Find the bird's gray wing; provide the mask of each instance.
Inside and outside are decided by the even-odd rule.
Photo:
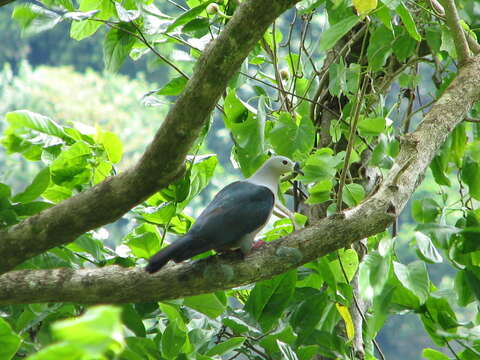
[[[180,255],[179,253],[173,260],[180,261],[190,258],[195,255],[213,249],[223,249],[231,247],[237,243],[245,235],[253,232],[258,229],[266,223],[270,215],[274,205],[274,194],[266,187],[254,184],[244,181],[238,181],[230,184],[221,190],[199,216],[189,232],[188,249],[186,246]]]

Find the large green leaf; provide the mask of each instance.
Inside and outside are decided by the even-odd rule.
[[[85,351],[78,347],[72,343],[61,342],[47,346],[31,356],[28,357],[28,360],[54,360],[58,359],[81,360],[86,358]]]
[[[210,356],[221,355],[240,347],[244,342],[247,339],[244,337],[233,337],[225,341],[220,343],[216,345],[212,348],[207,351],[206,355]]]
[[[123,350],[124,343],[121,318],[120,320],[121,309],[113,306],[97,306],[89,309],[81,316],[77,318],[64,320],[54,323],[51,327],[53,334],[56,338],[82,349],[92,357],[97,358],[108,350],[118,354]]]
[[[463,160],[463,165],[461,171],[461,178],[468,186],[469,190],[469,194],[476,200],[480,200],[480,167],[478,162],[470,155],[466,155]]]
[[[368,46],[367,51],[368,64],[372,71],[379,71],[384,65],[387,59],[392,52],[392,44],[394,39],[391,31],[383,26],[378,26],[371,35]]]
[[[409,290],[419,298],[421,304],[425,303],[427,299],[429,294],[430,282],[428,276],[427,270],[424,262],[420,261],[416,261],[411,263],[406,266],[402,264],[397,262],[393,262],[394,273],[405,288]]]
[[[124,324],[139,337],[146,337],[146,330],[144,325],[142,319],[132,304],[126,304],[122,306],[122,313],[121,318]]]
[[[126,236],[124,241],[127,246],[132,250],[132,252],[136,257],[148,259],[160,250],[160,243],[161,237],[156,226],[149,224],[145,223],[137,227],[133,230]]]
[[[290,322],[294,330],[298,333],[302,331],[307,331],[316,327],[323,315],[323,310],[328,302],[328,296],[326,292],[319,292],[311,296],[304,300],[295,310],[290,318]]]
[[[421,36],[416,27],[415,22],[412,16],[406,6],[402,3],[400,3],[398,7],[396,9],[397,14],[399,15],[407,31],[410,35],[411,37],[417,41],[421,41]]]
[[[47,166],[39,172],[35,177],[31,184],[22,192],[16,195],[12,201],[25,203],[30,202],[38,198],[46,189],[50,183],[50,170]]]
[[[122,154],[122,143],[119,137],[115,134],[111,132],[102,132],[100,137],[99,142],[103,145],[106,152],[109,160],[113,163],[117,163],[121,160]]]
[[[412,207],[412,216],[414,220],[420,223],[425,223],[434,222],[440,212],[440,207],[436,201],[430,198],[426,197],[419,200],[414,200]]]
[[[279,117],[275,122],[273,129],[269,133],[269,139],[274,149],[278,155],[286,156],[292,159],[298,160],[309,154],[313,146],[315,133],[315,129],[310,119],[305,117],[296,121],[291,117],[290,113],[282,112]]]
[[[167,327],[162,335],[161,342],[161,348],[163,356],[167,359],[175,359],[177,355],[181,353],[183,347],[187,339],[187,334],[178,326],[177,321],[171,321]]]
[[[429,348],[425,348],[424,350],[423,348],[422,355],[423,357],[428,360],[450,360],[450,358],[448,356],[437,350]]]
[[[353,28],[361,19],[361,18],[355,15],[345,18],[329,28],[324,32],[321,35],[320,43],[319,47],[320,51],[326,51],[333,47],[337,42],[343,36]]]
[[[111,28],[106,35],[104,43],[104,60],[106,69],[112,72],[117,72],[121,67],[133,46],[135,42],[135,38],[128,33],[137,31],[131,24],[121,24],[119,28]]]
[[[169,32],[182,25],[186,24],[201,14],[209,4],[213,2],[213,0],[209,0],[185,12],[175,19],[172,24],[168,27],[166,31]]]
[[[434,245],[429,237],[421,232],[417,231],[415,233],[415,237],[417,244],[418,248],[420,252],[426,260],[432,263],[440,263],[444,260]]]
[[[389,277],[391,265],[391,256],[382,257],[376,250],[366,256],[361,263],[359,269],[359,286],[362,297],[371,300],[375,295],[380,293]]]
[[[212,293],[213,294],[204,294],[188,297],[184,299],[184,305],[196,310],[204,314],[213,319],[221,315],[226,309],[226,305],[217,295]]]
[[[382,133],[385,129],[386,123],[386,119],[383,117],[376,117],[372,118],[366,117],[368,118],[361,118],[358,124],[358,129],[361,135],[366,135],[377,136]]]
[[[63,151],[51,165],[50,168],[51,178],[56,185],[66,187],[71,189],[78,185],[88,184],[92,175],[92,171],[88,161],[91,158],[92,154],[90,147],[82,142],[77,142],[67,150]]]
[[[59,139],[66,141],[71,141],[71,138],[65,133],[64,129],[53,120],[43,115],[26,110],[19,110],[7,113],[5,117],[9,125],[9,132],[13,132],[20,134],[30,131],[34,131],[36,136],[39,134],[49,135],[58,139],[49,139],[49,141],[44,141],[44,146],[51,146],[59,143]]]
[[[178,95],[182,92],[185,87],[187,83],[188,79],[182,76],[172,78],[169,82],[156,92],[157,95],[174,96]]]
[[[323,180],[330,180],[334,177],[337,170],[343,162],[343,154],[341,153],[334,155],[333,149],[325,148],[321,148],[310,155],[302,169],[305,175],[299,177],[299,180],[304,182],[311,183]]]
[[[26,4],[15,7],[11,17],[16,20],[20,25],[22,29],[22,35],[29,36],[37,34],[43,31],[49,30],[62,21],[62,16],[55,12],[40,6],[33,4]]]
[[[358,205],[365,197],[365,191],[363,187],[359,184],[353,183],[349,184],[346,184],[342,195],[342,200],[350,207],[352,207]]]
[[[80,6],[78,10],[82,12],[88,12],[92,11],[99,10],[95,17],[100,20],[106,20],[115,15],[115,11],[114,2],[107,0],[80,0]],[[70,36],[75,40],[79,41],[94,34],[103,23],[100,21],[93,21],[86,19],[88,20],[76,21],[72,22],[70,32]]]
[[[236,96],[235,91],[231,89],[227,89],[227,95],[225,99],[224,106],[225,115],[224,120],[226,126],[232,133],[236,144],[234,149],[236,157],[240,164],[244,176],[248,177],[266,160],[264,141],[265,123],[265,119],[258,115],[256,110],[249,105],[244,103]]]
[[[9,324],[4,320],[0,316],[0,358],[7,360],[11,359],[16,353],[19,347],[21,342],[21,338],[14,332]]]
[[[249,312],[260,324],[265,331],[268,331],[276,322],[288,304],[292,296],[295,289],[296,277],[296,271],[290,271],[286,273],[275,277],[274,278],[257,283],[251,292],[247,302],[245,305],[245,310]]]

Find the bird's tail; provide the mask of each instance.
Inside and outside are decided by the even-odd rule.
[[[174,241],[173,243],[159,251],[149,259],[149,262],[145,269],[148,273],[152,273],[156,272],[162,268],[169,260],[173,260],[177,262],[184,260],[182,255],[185,251],[188,245],[191,235],[187,234],[181,238]]]

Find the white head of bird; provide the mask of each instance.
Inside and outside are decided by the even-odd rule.
[[[288,158],[284,156],[273,156],[266,161],[247,181],[260,185],[267,186],[276,196],[278,188],[279,181],[281,176],[287,173],[299,170],[298,164]]]

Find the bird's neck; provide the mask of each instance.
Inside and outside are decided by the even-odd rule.
[[[257,185],[265,186],[271,190],[276,198],[278,189],[279,180],[280,176],[271,172],[266,170],[265,168],[261,168],[249,178],[246,180]]]

